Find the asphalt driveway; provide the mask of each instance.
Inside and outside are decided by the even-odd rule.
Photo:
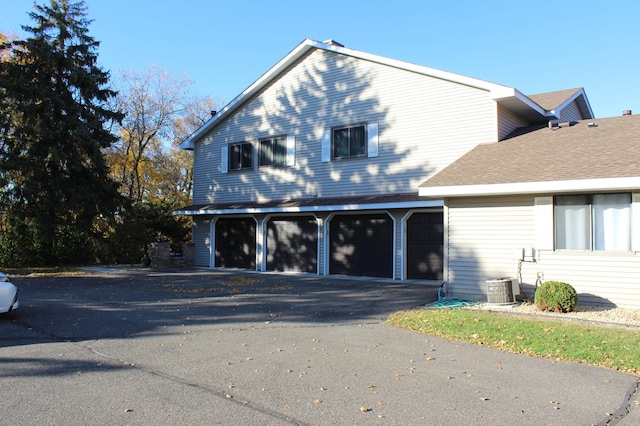
[[[210,271],[158,271],[139,269],[116,269],[87,276],[56,278],[15,278],[21,292],[21,309],[10,316],[0,317],[0,399],[2,406],[1,424],[224,424],[253,425],[456,424],[640,424],[637,377],[608,370],[527,357],[397,329],[383,322],[389,313],[421,305],[436,299],[436,288],[412,283],[273,274]]]

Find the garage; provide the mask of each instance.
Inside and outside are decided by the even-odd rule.
[[[444,229],[442,212],[418,212],[411,215],[407,222],[407,240],[406,245],[407,279],[413,279],[442,280],[443,274],[443,231]]]
[[[218,219],[215,225],[215,267],[222,267],[256,269],[256,222],[252,217],[245,218],[224,218]]]
[[[393,278],[393,220],[386,214],[369,214],[367,215],[337,215],[332,218],[329,225],[330,250],[329,273],[334,274],[381,277]]]
[[[266,269],[272,271],[291,271],[317,273],[318,244],[318,229],[315,217],[311,216],[290,217],[272,217],[267,223],[267,246]]]

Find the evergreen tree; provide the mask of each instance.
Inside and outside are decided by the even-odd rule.
[[[109,147],[116,139],[107,126],[122,119],[121,113],[108,109],[108,102],[116,93],[106,88],[110,75],[97,66],[97,49],[100,44],[87,34],[90,21],[87,17],[84,1],[51,0],[48,6],[37,5],[29,15],[36,24],[22,28],[31,35],[24,40],[13,41],[10,46],[10,59],[0,63],[0,231],[0,263],[61,264],[89,262],[97,258],[96,248],[106,228],[104,221],[113,218],[120,201],[116,185],[109,177],[109,170],[103,157],[103,149]]]

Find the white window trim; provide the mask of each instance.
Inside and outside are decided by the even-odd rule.
[[[631,250],[635,252],[640,251],[640,193],[632,193],[631,196]]]
[[[537,250],[551,250],[555,251],[555,229],[554,206],[553,196],[546,196],[542,197],[534,197],[535,242]],[[631,192],[631,251],[636,252],[640,251],[640,193]],[[596,252],[604,252],[599,250]]]
[[[539,250],[554,250],[554,219],[553,196],[546,196],[544,197],[535,197],[534,202],[534,215],[536,235],[535,236],[535,247]]]
[[[367,126],[367,135],[368,139],[367,144],[367,153],[368,157],[378,157],[378,140],[379,142],[378,133],[378,123],[369,123]]]
[[[222,147],[221,152],[221,169],[222,173],[228,173],[232,170],[235,172],[240,171],[254,170],[256,162],[256,154],[254,144],[248,141],[242,141],[230,143]],[[244,145],[247,144],[251,146],[251,165],[252,166],[238,169],[232,169],[231,170],[229,160],[229,150],[230,146],[239,145]]]
[[[296,144],[296,140],[295,135],[288,134],[286,137],[286,153],[285,166],[294,166],[295,164]]]
[[[228,145],[226,145],[221,148],[221,172],[225,174],[229,172],[229,166],[228,162],[229,156],[228,158],[229,153],[228,149],[229,149]]]
[[[367,135],[366,157],[378,157],[379,155],[379,127],[377,122],[371,122],[369,123],[362,123],[364,124]],[[332,159],[332,132],[333,128],[323,130],[322,142],[321,162],[330,162]],[[355,124],[353,125],[342,126],[344,127],[354,127],[362,124]],[[352,157],[344,157],[347,158],[358,158],[366,156],[356,156]]]

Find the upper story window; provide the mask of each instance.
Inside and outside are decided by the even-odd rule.
[[[355,126],[341,127],[332,129],[332,158],[337,159],[341,158],[360,157],[367,155],[367,148],[366,125],[357,125]]]
[[[260,140],[259,145],[259,166],[282,166],[286,165],[287,155],[287,139],[284,137],[277,137],[275,138]]]
[[[253,147],[251,143],[247,142],[240,143],[236,143],[229,145],[228,154],[228,160],[229,170],[236,170],[249,169],[253,168]]]
[[[626,193],[608,194],[572,195],[554,197],[555,245],[556,249],[577,250],[588,250],[627,251],[631,250],[631,193]]]
[[[323,131],[322,138],[321,162],[329,162],[333,159],[338,159],[362,157],[378,157],[378,123],[374,122],[363,124],[328,128]]]

